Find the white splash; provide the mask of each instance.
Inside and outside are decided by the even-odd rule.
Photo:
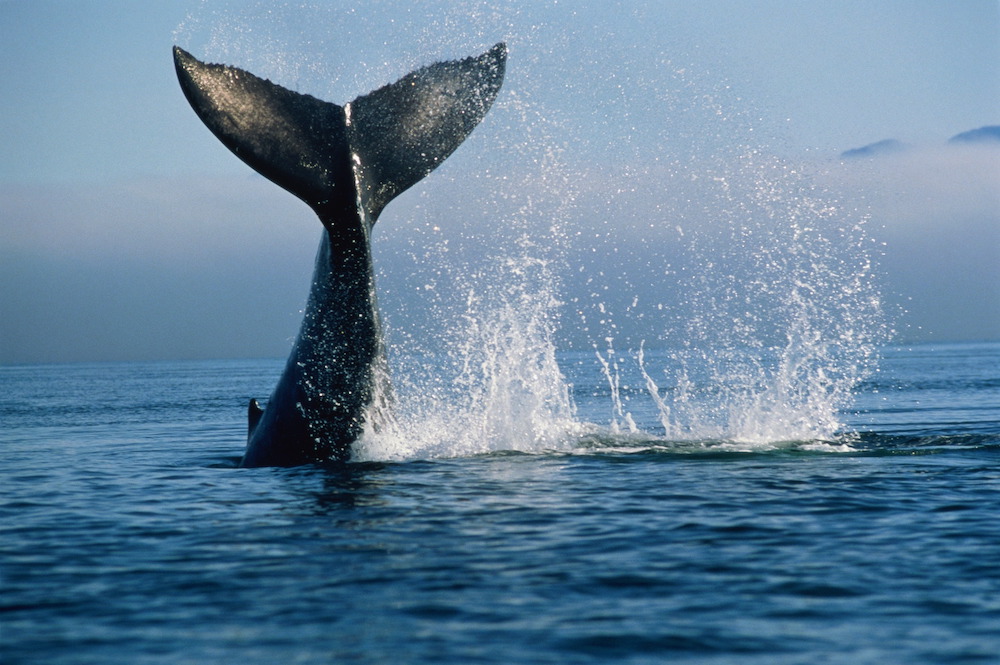
[[[715,180],[725,186],[713,194],[711,185],[701,196],[714,205],[715,221],[693,232],[686,249],[703,269],[688,276],[680,285],[686,292],[690,316],[675,330],[667,330],[662,338],[680,339],[661,370],[669,389],[664,392],[651,374],[643,347],[636,358],[650,398],[655,404],[665,438],[676,440],[718,440],[763,447],[791,442],[826,442],[843,440],[842,413],[852,400],[852,390],[875,368],[876,350],[887,334],[862,217],[839,206],[833,198],[817,194],[808,179],[785,164],[755,152],[731,161],[726,176]]]
[[[483,286],[489,292],[481,293],[474,288],[468,289],[463,325],[453,332],[455,344],[445,356],[435,355],[412,358],[400,376],[395,417],[391,425],[376,432],[368,432],[355,447],[355,460],[410,459],[461,456],[501,451],[533,452],[571,449],[580,432],[568,386],[556,360],[554,311],[558,303],[545,285],[546,263],[536,258],[504,259],[498,270],[508,279],[520,273],[522,281],[491,280]],[[502,289],[495,289],[495,284],[510,284]],[[529,285],[541,286],[540,290],[530,290]]]

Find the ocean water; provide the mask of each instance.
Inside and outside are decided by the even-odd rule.
[[[268,395],[281,360],[6,366],[0,368],[0,655],[3,664],[173,663],[1000,663],[1000,343],[884,347],[877,372],[851,387],[852,398],[834,404],[835,431],[807,431],[769,398],[774,385],[738,393],[723,390],[678,354],[652,348],[626,354],[555,352],[535,365],[552,380],[531,387],[502,365],[478,371],[490,381],[455,381],[468,400],[434,394],[402,416],[394,429],[359,445],[359,461],[341,468],[237,469],[245,437],[246,399]],[[818,414],[792,399],[794,413]],[[401,402],[408,400],[403,369]]]
[[[1000,662],[1000,343],[889,347],[875,218],[762,145],[758,111],[726,83],[642,24],[624,31],[570,24],[553,43],[543,44],[534,12],[459,2],[446,9],[416,4],[402,22],[395,6],[326,3],[315,7],[204,3],[178,31],[178,43],[205,58],[234,64],[340,102],[441,57],[463,57],[505,36],[513,47],[504,90],[482,127],[378,227],[373,244],[397,402],[395,416],[357,442],[351,465],[239,470],[249,398],[267,398],[284,360],[0,366],[0,664],[267,663],[600,663],[923,664]],[[611,63],[615,76],[593,77],[594,62]]]

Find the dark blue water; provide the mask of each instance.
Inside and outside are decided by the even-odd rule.
[[[567,445],[525,452],[505,452],[364,462],[341,469],[235,469],[245,436],[245,399],[267,396],[281,360],[0,367],[0,660],[4,663],[882,663],[1000,663],[1000,343],[887,348],[879,374],[861,385],[836,440],[743,446],[724,441],[664,440],[654,409],[632,407],[637,432],[613,433],[608,384],[597,363],[560,355],[580,423],[595,423]]]

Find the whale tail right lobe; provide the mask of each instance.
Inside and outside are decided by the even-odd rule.
[[[507,50],[502,42],[479,56],[432,64],[342,106],[297,93],[235,67],[203,63],[179,47],[174,47],[174,61],[181,87],[198,116],[225,145],[251,167],[319,211],[339,210],[360,213],[373,225],[388,202],[430,173],[461,144],[490,109],[503,81]]]

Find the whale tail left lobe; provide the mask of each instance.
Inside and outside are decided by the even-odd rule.
[[[319,211],[330,212],[331,207],[362,212],[372,225],[388,202],[427,175],[456,149],[487,113],[499,90],[504,76],[507,48],[502,42],[479,56],[430,65],[342,106],[289,90],[236,67],[203,63],[179,47],[174,47],[175,68],[185,95],[203,122],[225,145],[251,167]]]

